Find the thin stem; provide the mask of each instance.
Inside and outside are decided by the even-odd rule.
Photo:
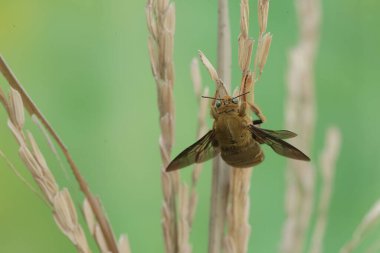
[[[214,159],[213,166],[212,184],[211,203],[210,215],[209,234],[209,253],[220,253],[224,236],[224,230],[226,222],[226,214],[228,199],[230,168],[219,156]],[[231,49],[230,34],[228,10],[228,0],[219,0],[218,3],[218,74],[220,79],[224,81],[227,90],[229,90],[231,79]]]

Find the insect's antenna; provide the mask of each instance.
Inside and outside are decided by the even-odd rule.
[[[205,96],[202,96],[200,97],[205,98],[217,100],[224,100],[222,98],[218,98]]]
[[[249,91],[247,92],[246,92],[237,96],[233,97],[233,98],[237,98],[247,94],[251,92]]]

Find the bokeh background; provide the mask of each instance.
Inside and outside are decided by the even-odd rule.
[[[100,196],[116,234],[128,233],[133,252],[163,252],[160,218],[161,213],[160,160],[158,145],[159,131],[155,84],[151,74],[146,42],[145,1],[137,0],[0,0],[0,52],[6,59],[28,92],[63,139],[94,192]],[[378,13],[380,2],[376,0],[323,1],[323,21],[320,46],[316,67],[316,89],[318,112],[312,158],[317,163],[327,126],[336,125],[342,130],[343,142],[339,158],[325,242],[325,252],[336,252],[351,236],[353,230],[367,211],[380,196],[380,162],[379,109],[380,17]],[[190,62],[200,48],[206,53],[212,62],[216,62],[217,1],[203,0],[184,1],[178,0],[176,4],[177,15],[175,45],[175,67],[176,137],[174,154],[195,141],[197,110],[189,70]],[[74,247],[58,230],[46,205],[14,175],[4,161],[0,158],[0,252],[27,252],[31,253],[54,252],[75,252]],[[268,29],[274,35],[267,64],[261,80],[256,89],[256,100],[268,118],[265,128],[278,129],[284,126],[285,77],[287,66],[287,52],[297,41],[297,22],[293,1],[271,0]],[[250,246],[251,252],[274,253],[279,249],[284,218],[284,177],[285,159],[267,150],[266,161],[255,169],[252,178],[250,220],[252,227]],[[211,173],[209,161],[203,170],[199,187],[200,197],[191,239],[194,252],[207,252],[208,224]],[[17,155],[17,146],[7,127],[4,109],[0,110],[0,147],[26,177],[31,180]],[[237,40],[239,29],[239,1],[230,1],[230,8],[233,52],[233,83],[238,85],[240,76],[237,63]],[[69,186],[78,205],[83,199],[73,178],[66,179],[53,155],[46,155],[61,185]],[[252,5],[251,35],[257,35],[256,0]],[[214,88],[206,72],[202,68],[203,84]],[[184,178],[189,179],[190,169],[183,171]],[[46,154],[50,154],[46,144],[42,146]],[[1,76],[0,83],[4,89],[6,83]],[[375,232],[371,238],[379,238],[380,234]],[[44,144],[42,136],[36,134]]]

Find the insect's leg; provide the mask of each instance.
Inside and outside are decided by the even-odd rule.
[[[211,114],[214,119],[217,119],[218,118],[218,114],[213,106],[211,108]]]
[[[245,117],[244,116],[246,115],[246,111],[247,103],[244,101],[242,101],[240,106],[239,109],[239,116]]]
[[[260,119],[258,120],[253,120],[253,125],[259,125],[263,123],[264,122]]]
[[[260,109],[255,105],[253,103],[247,102],[250,107],[250,108],[259,118],[262,122],[265,122],[266,121],[266,117],[265,117]]]

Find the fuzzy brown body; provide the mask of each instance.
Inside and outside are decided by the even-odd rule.
[[[221,156],[226,163],[234,167],[242,168],[250,167],[263,161],[264,157],[263,153],[258,142],[252,138],[252,135],[248,128],[249,124],[251,124],[251,120],[246,116],[242,116],[236,111],[229,112],[220,114],[215,120],[214,124],[215,138],[221,150]]]
[[[216,98],[211,109],[211,113],[214,119],[213,129],[206,133],[203,137],[180,153],[167,167],[165,171],[171,171],[179,169],[195,163],[200,163],[208,160],[220,154],[223,160],[228,164],[237,168],[247,168],[258,164],[263,161],[264,157],[260,144],[267,144],[278,154],[294,159],[309,161],[310,159],[299,150],[283,140],[284,139],[295,137],[295,133],[285,130],[274,131],[260,128],[256,126],[246,114],[246,107],[248,103],[252,111],[259,112],[255,106],[244,101],[239,104],[237,97],[231,97],[227,96],[223,98]],[[265,121],[263,117],[259,121],[261,122]]]

